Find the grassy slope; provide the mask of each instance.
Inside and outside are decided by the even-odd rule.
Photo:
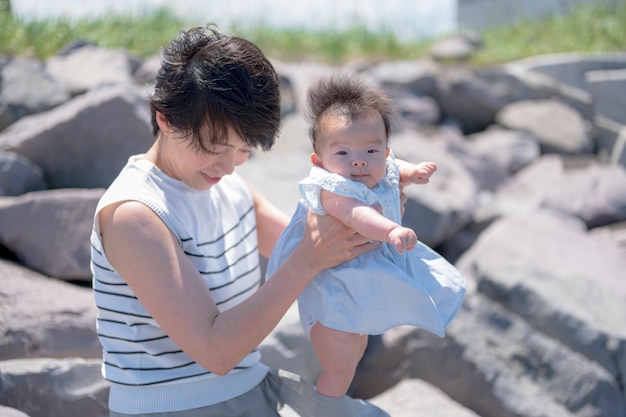
[[[88,40],[102,47],[115,48],[124,48],[141,57],[146,57],[155,54],[179,29],[191,25],[164,9],[136,18],[114,15],[96,19],[73,21],[59,19],[31,22],[24,22],[13,18],[8,14],[0,12],[0,56],[9,55],[33,56],[43,60],[73,41]],[[474,57],[474,63],[478,65],[505,62],[532,55],[557,52],[605,52],[626,51],[626,4],[626,0],[622,0],[616,8],[600,5],[580,7],[567,16],[546,18],[538,21],[527,21],[505,27],[487,30],[481,33],[486,46]],[[392,34],[384,32],[373,33],[362,27],[356,26],[346,31],[335,31],[279,30],[266,27],[246,28],[232,27],[231,31],[256,43],[270,56],[286,60],[314,60],[338,64],[357,58],[372,60],[416,59],[425,55],[434,40],[414,42],[400,42]]]

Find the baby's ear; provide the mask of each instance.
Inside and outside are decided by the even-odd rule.
[[[316,153],[311,153],[310,158],[312,163],[317,166],[322,167],[323,167],[322,161]]]
[[[386,149],[386,158],[389,157],[390,153],[390,149],[388,146]]]

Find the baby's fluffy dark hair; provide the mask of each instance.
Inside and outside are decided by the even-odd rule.
[[[320,122],[323,117],[328,115],[347,118],[352,121],[369,116],[373,110],[381,115],[384,124],[386,136],[389,137],[392,120],[394,116],[394,112],[391,100],[383,90],[370,84],[355,74],[341,74],[323,78],[309,88],[307,99],[307,106],[304,115],[310,125],[309,134],[315,150],[317,152],[317,139],[319,132]]]

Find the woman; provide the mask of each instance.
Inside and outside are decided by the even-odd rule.
[[[244,163],[254,148],[271,149],[280,125],[280,103],[277,76],[271,64],[257,47],[243,39],[225,35],[210,26],[183,31],[164,49],[162,64],[150,102],[155,142],[145,154],[132,156],[97,205],[91,242],[94,293],[98,309],[98,333],[103,349],[103,376],[111,382],[109,405],[111,416],[277,416],[281,404],[287,403],[302,416],[383,416],[387,414],[370,404],[347,397],[339,399],[322,397],[307,383],[294,376],[269,369],[261,363],[257,346],[271,331],[315,274],[371,250],[376,246],[338,222],[310,215],[300,245],[263,286],[258,254],[268,257],[288,219],[233,172],[235,167]]]

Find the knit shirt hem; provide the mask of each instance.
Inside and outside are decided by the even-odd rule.
[[[269,368],[260,362],[253,367],[219,377],[212,374],[207,377],[194,378],[190,381],[160,384],[145,386],[130,386],[112,383],[109,395],[109,410],[125,414],[136,414],[179,411],[193,409],[223,402],[243,394],[255,387],[265,378]]]

